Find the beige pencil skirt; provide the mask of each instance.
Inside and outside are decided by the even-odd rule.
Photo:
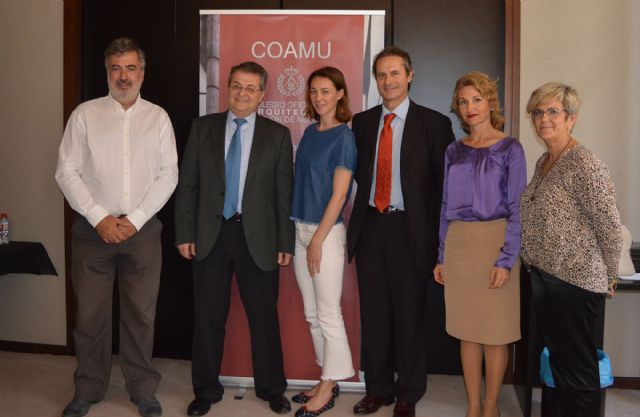
[[[507,222],[505,218],[496,220],[480,222],[467,222],[457,221],[450,223],[445,241],[444,267],[446,318],[446,330],[452,336],[461,340],[490,345],[498,345],[507,344],[520,339],[520,265],[519,258],[513,266],[509,278],[501,288],[489,289],[490,274],[504,243]]]

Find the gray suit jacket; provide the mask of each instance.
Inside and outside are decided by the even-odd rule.
[[[277,269],[277,252],[294,253],[294,223],[289,219],[291,207],[293,178],[293,154],[290,133],[286,127],[257,114],[242,203],[242,221],[249,251],[257,265],[264,270]],[[175,208],[176,244],[196,242],[196,260],[202,260],[209,254],[215,243],[222,225],[225,188],[225,173],[224,146],[227,112],[205,115],[193,121],[187,144],[184,153],[176,195]]]

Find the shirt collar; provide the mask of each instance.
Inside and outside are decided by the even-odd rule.
[[[138,105],[141,100],[141,96],[139,92],[138,94],[135,101],[132,106],[130,106],[126,111],[119,102],[110,94],[109,92],[108,97],[110,101],[110,104],[114,110],[123,112],[123,113],[127,111],[133,111]]]
[[[397,117],[403,120],[406,120],[407,115],[410,104],[410,100],[408,96],[407,96],[400,105],[397,106],[393,111],[393,112],[386,108],[383,103],[382,108],[382,117],[390,113],[394,113]]]
[[[236,127],[236,122],[235,124],[234,119],[238,118],[230,109],[228,112],[227,119],[227,123],[234,128]],[[255,124],[256,116],[256,112],[252,112],[249,116],[243,118],[246,120],[246,124],[249,126],[253,126]]]

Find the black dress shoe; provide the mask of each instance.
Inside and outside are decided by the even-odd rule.
[[[65,408],[62,413],[62,417],[81,417],[87,414],[93,402],[86,401],[81,399],[76,399],[74,398]]]
[[[268,400],[270,409],[274,412],[278,414],[285,414],[291,411],[291,407],[290,403],[288,399],[282,395],[277,395],[272,397]]]
[[[189,405],[187,411],[188,416],[194,417],[195,416],[202,416],[208,413],[211,407],[211,405],[220,401],[220,399],[212,400],[200,397],[196,397]]]
[[[405,401],[398,401],[394,407],[393,417],[415,417],[415,404],[411,404]]]
[[[139,401],[135,404],[138,406],[139,414],[143,417],[158,417],[162,415],[162,408],[158,400],[154,397],[150,397],[150,398]]]
[[[389,398],[382,398],[382,397],[366,395],[359,402],[354,405],[353,410],[354,414],[362,415],[374,413],[383,406],[387,406],[393,404],[395,400],[393,397]]]

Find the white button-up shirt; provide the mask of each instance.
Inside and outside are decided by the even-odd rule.
[[[118,216],[124,214],[138,230],[166,204],[176,186],[178,179],[177,157],[174,132],[168,115],[162,108],[139,97],[133,105],[126,110],[109,95],[80,104],[72,113],[68,121],[61,144],[55,178],[71,207],[86,218],[94,228],[106,215]]]

